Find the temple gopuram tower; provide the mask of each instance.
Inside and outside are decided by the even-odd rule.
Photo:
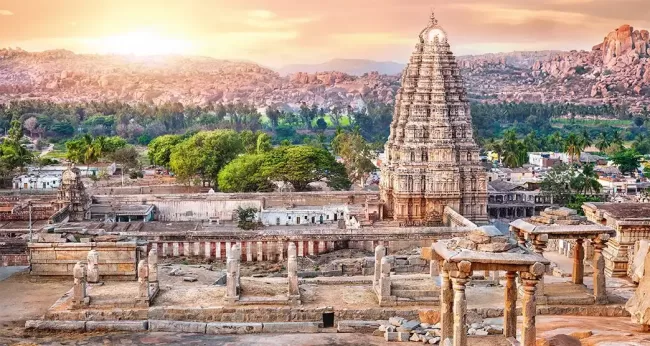
[[[389,138],[385,147],[386,163],[382,165],[380,190],[387,217],[416,224],[429,223],[441,223],[444,207],[449,206],[473,222],[487,222],[487,198],[486,175],[479,157],[479,148],[473,137],[470,109],[460,70],[450,49],[446,34],[432,13],[430,23],[419,35],[419,41],[401,78],[401,86],[396,97],[394,115],[391,125]]]

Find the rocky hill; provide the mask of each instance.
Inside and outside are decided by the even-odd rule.
[[[324,71],[336,71],[359,76],[372,71],[376,71],[381,74],[386,74],[390,75],[401,74],[405,66],[405,64],[387,61],[386,62],[360,59],[335,59],[319,64],[302,64],[288,65],[281,68],[277,71],[282,75],[291,75],[299,72],[314,73]]]
[[[71,101],[118,100],[129,102],[203,104],[210,102],[248,102],[259,106],[276,105],[295,107],[303,102],[310,104],[315,103],[324,107],[355,105],[359,106],[372,101],[391,103],[399,85],[399,73],[385,74],[369,71],[376,69],[385,72],[401,71],[403,65],[362,60],[337,60],[321,65],[295,65],[282,71],[285,75],[249,62],[229,61],[198,57],[147,57],[80,55],[64,50],[31,53],[20,50],[0,49],[0,102],[16,99],[40,98],[58,102]],[[471,98],[488,102],[515,101],[540,102],[568,102],[588,104],[623,103],[640,109],[650,98],[650,35],[647,30],[636,30],[627,24],[610,33],[590,51],[559,52],[555,51],[501,53],[459,57],[458,62],[464,75]]]
[[[180,102],[184,104],[205,104],[209,102],[246,102],[258,105],[315,103],[325,106],[335,105],[346,106],[359,100],[387,102],[391,101],[398,87],[398,76],[390,76],[373,73],[360,76],[354,76],[339,72],[300,73],[284,77],[273,71],[253,63],[221,60],[198,57],[142,57],[107,55],[80,55],[62,50],[33,53],[20,50],[0,49],[0,103],[15,99],[27,99],[31,98],[48,99],[55,102],[105,100],[120,100],[126,102],[143,102],[157,104],[168,102]]]

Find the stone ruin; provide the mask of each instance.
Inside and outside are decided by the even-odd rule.
[[[626,303],[625,308],[631,315],[633,322],[642,325],[644,332],[650,332],[650,254],[645,256],[644,265],[644,274],[640,281],[637,289],[633,297]]]

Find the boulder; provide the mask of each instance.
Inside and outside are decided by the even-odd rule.
[[[418,315],[420,323],[424,323],[432,325],[436,324],[440,322],[440,312],[437,310],[428,309],[426,310],[423,309],[418,311]]]
[[[625,309],[631,314],[632,320],[635,323],[643,325],[650,325],[650,253],[648,253],[645,258],[644,263],[644,273],[643,277],[640,281],[634,295],[625,305]]]
[[[536,346],[582,346],[581,341],[576,338],[568,335],[561,334],[550,337],[544,338],[537,338]]]

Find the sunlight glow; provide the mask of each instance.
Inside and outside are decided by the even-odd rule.
[[[178,55],[191,54],[193,45],[190,41],[163,37],[154,32],[146,31],[137,31],[119,35],[102,38],[97,41],[97,51],[101,54],[121,54],[142,56],[153,55]]]

